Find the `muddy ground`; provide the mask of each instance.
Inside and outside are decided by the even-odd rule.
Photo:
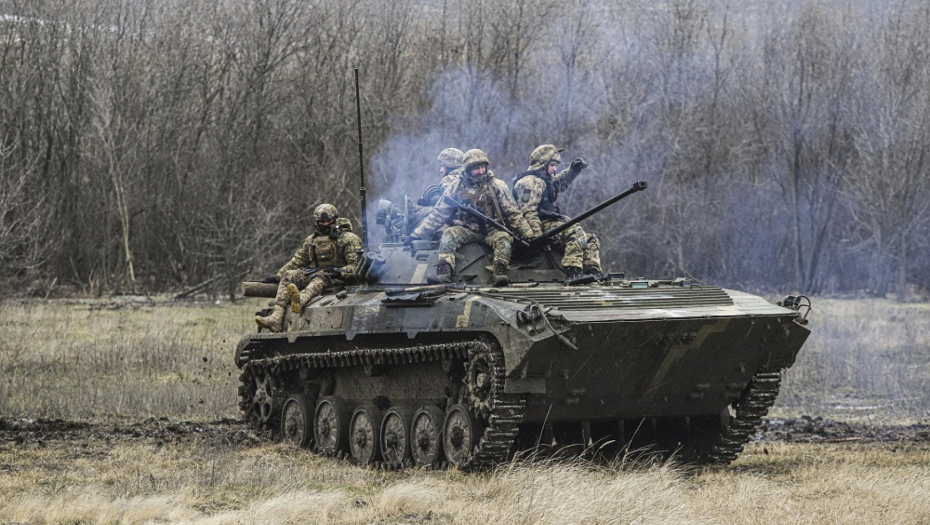
[[[267,443],[264,439],[238,421],[229,419],[206,422],[174,421],[162,418],[138,421],[122,420],[110,422],[82,422],[42,419],[20,419],[0,418],[0,448],[31,447],[73,447],[90,449],[123,443],[147,443],[157,446],[176,446],[188,443],[221,447],[246,448]],[[924,423],[905,425],[850,423],[832,420],[828,418],[803,416],[798,418],[771,418],[764,420],[754,439],[761,442],[891,444],[889,443],[917,443],[930,442],[930,424]]]

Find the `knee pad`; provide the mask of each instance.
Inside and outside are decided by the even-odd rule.
[[[588,241],[588,236],[580,226],[576,226],[569,230],[569,239],[567,243],[576,242],[582,250],[586,248]]]

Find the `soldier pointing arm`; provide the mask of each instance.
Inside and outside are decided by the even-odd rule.
[[[569,168],[557,173],[557,168],[561,161],[560,153],[562,149],[549,144],[538,147],[532,152],[528,169],[514,178],[513,196],[527,222],[533,230],[534,236],[556,227],[568,220],[556,202],[560,193],[566,189],[588,164],[582,159],[577,159],[571,163]],[[559,234],[558,239],[564,250],[562,262],[570,281],[579,278],[583,273],[600,278],[601,272],[599,241],[593,234],[586,233],[578,224]]]

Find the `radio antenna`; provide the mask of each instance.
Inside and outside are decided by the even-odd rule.
[[[359,80],[359,68],[354,68],[357,114],[358,137],[360,188],[362,240],[362,246],[363,252],[368,250],[367,219],[367,207],[366,192],[364,174],[364,162],[362,132],[361,118]]]

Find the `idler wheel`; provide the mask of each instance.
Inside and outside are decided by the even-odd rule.
[[[313,440],[314,403],[311,397],[304,394],[293,394],[283,404],[281,423],[281,436],[283,442],[302,448],[307,448]]]
[[[430,405],[419,408],[415,415],[411,427],[411,453],[416,467],[436,467],[443,456],[441,452],[442,446],[442,430],[445,420],[445,413],[436,406]]]
[[[365,404],[357,408],[352,415],[349,427],[349,447],[352,458],[360,465],[370,465],[381,459],[380,444],[381,427],[383,420],[383,414],[375,405]]]
[[[324,396],[317,405],[314,420],[314,434],[317,450],[321,455],[333,457],[348,450],[348,431],[350,412],[346,403],[342,398],[335,396]]]
[[[275,414],[274,394],[275,388],[270,374],[260,368],[244,374],[243,384],[240,388],[240,394],[242,398],[241,406],[246,413],[246,418],[251,427],[257,430],[265,430]]]
[[[465,405],[457,404],[450,407],[447,411],[443,428],[442,444],[445,456],[450,465],[460,467],[468,463],[480,439],[483,430],[477,419]]]
[[[381,428],[381,452],[386,466],[391,469],[398,469],[408,465],[410,457],[410,430],[413,417],[413,411],[405,407],[392,407],[385,414]]]

